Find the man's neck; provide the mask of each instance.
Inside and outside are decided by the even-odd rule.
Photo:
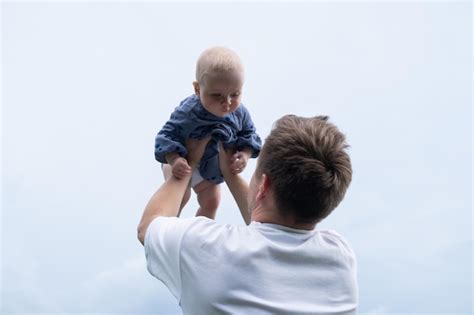
[[[254,209],[251,215],[251,221],[255,221],[257,222],[275,224],[284,226],[295,229],[306,230],[313,230],[317,224],[311,223],[297,223],[292,219],[282,217],[279,213],[277,209],[265,209],[260,207],[255,209]]]

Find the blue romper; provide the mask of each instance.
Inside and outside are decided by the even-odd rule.
[[[211,139],[208,144],[199,165],[199,173],[203,178],[216,184],[221,184],[224,180],[220,170],[218,158],[218,141],[222,142],[225,148],[233,147],[239,150],[246,148],[252,148],[252,158],[257,157],[261,149],[261,139],[256,133],[256,129],[247,110],[243,104],[242,104],[233,112],[223,117],[216,116],[206,110],[196,95],[192,95],[183,100],[157,135],[155,141],[155,156],[156,160],[162,163],[167,163],[165,156],[170,153],[175,152],[184,157],[188,154],[185,145],[185,140],[189,138],[196,139],[201,139],[210,134],[212,135]]]

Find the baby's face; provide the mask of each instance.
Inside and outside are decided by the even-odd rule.
[[[202,85],[194,81],[195,92],[199,97],[204,108],[215,116],[223,117],[235,111],[239,107],[241,100],[241,95],[243,83],[243,76],[239,74],[230,74],[224,75],[207,75]]]

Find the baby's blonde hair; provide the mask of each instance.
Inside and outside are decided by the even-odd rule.
[[[243,76],[244,73],[243,66],[239,57],[234,51],[225,47],[216,46],[209,48],[202,52],[197,61],[196,70],[196,79],[201,85],[204,81],[204,77],[209,74],[222,74],[230,72],[236,72]]]

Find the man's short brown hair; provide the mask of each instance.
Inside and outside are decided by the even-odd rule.
[[[265,173],[268,177],[274,194],[276,205],[283,216],[293,218],[296,223],[317,223],[329,215],[337,206],[343,198],[352,178],[352,171],[350,158],[346,151],[347,145],[344,134],[339,131],[337,127],[328,121],[328,116],[318,116],[310,118],[299,117],[294,115],[286,115],[279,119],[275,124],[263,147],[258,161],[257,176]]]

